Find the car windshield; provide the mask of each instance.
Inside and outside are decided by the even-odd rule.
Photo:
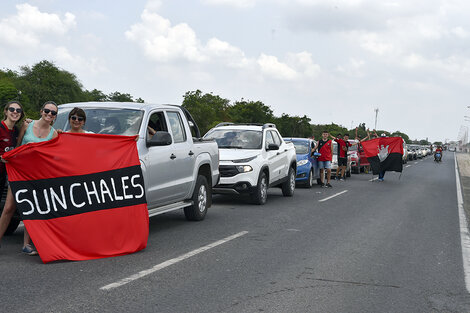
[[[126,109],[100,108],[83,108],[86,114],[86,122],[83,129],[90,132],[98,134],[129,135],[134,135],[138,134],[144,112],[140,110]],[[57,118],[53,126],[57,129],[61,129],[67,132],[70,128],[68,117],[68,115],[72,108],[60,108]]]
[[[261,149],[262,145],[262,132],[260,131],[249,130],[229,129],[213,129],[204,136],[205,139],[214,139],[217,143],[219,148],[238,149]]]
[[[294,146],[296,151],[296,154],[305,154],[309,153],[310,147],[308,142],[299,142],[293,141]]]

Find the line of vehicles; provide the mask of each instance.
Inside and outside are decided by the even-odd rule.
[[[319,170],[316,161],[310,152],[315,143],[312,139],[298,138],[282,138],[274,124],[254,125],[238,125],[230,123],[221,123],[202,136],[191,114],[181,106],[134,103],[99,102],[73,103],[60,105],[54,127],[66,131],[70,128],[68,114],[75,107],[81,107],[86,113],[87,118],[84,129],[95,134],[106,134],[138,136],[136,142],[144,178],[149,217],[183,208],[187,220],[198,221],[203,220],[212,201],[212,193],[227,194],[248,195],[254,203],[262,205],[267,201],[268,189],[272,187],[281,188],[283,196],[293,197],[296,184],[311,187],[316,183],[320,183]],[[368,163],[361,145],[350,147],[347,165],[347,176],[367,170]],[[15,215],[6,233],[9,234],[15,231],[20,221],[19,215]],[[338,146],[334,143],[334,157],[331,170],[334,175],[338,166],[336,157]],[[411,149],[410,154],[414,154],[416,149]]]

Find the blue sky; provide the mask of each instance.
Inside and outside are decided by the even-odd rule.
[[[2,68],[18,69],[20,65],[32,65],[44,59],[53,61],[60,67],[76,74],[86,89],[98,88],[106,93],[117,91],[126,92],[152,103],[180,103],[185,92],[198,89],[220,95],[233,101],[241,99],[259,100],[270,106],[276,114],[308,115],[314,123],[337,123],[349,128],[363,122],[370,128],[374,127],[374,108],[379,108],[378,129],[403,131],[413,139],[428,138],[433,141],[456,140],[461,126],[469,126],[462,116],[470,115],[468,91],[470,86],[470,2],[461,0],[417,0],[413,1],[393,0],[267,0],[121,1],[69,1],[47,0],[22,1],[2,0],[0,6],[0,57]]]

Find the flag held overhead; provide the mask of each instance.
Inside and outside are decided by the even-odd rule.
[[[402,172],[403,166],[402,160],[403,154],[403,139],[400,137],[382,137],[362,142],[365,154],[372,168],[373,174],[377,174],[381,172],[390,171]]]

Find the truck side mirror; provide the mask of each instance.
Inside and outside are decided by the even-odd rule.
[[[266,149],[267,150],[279,150],[279,145],[272,143],[271,144],[270,143]]]
[[[152,137],[148,142],[147,140],[147,146],[162,146],[169,145],[172,143],[172,139],[170,134],[168,132],[164,131],[157,131]]]

